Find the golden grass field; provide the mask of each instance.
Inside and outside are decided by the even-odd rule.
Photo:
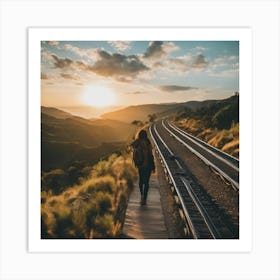
[[[213,129],[205,127],[202,121],[188,118],[175,122],[176,125],[187,132],[195,136],[213,146],[220,149],[225,152],[235,157],[239,158],[239,123],[232,125],[230,129],[219,130],[216,128]]]
[[[80,183],[67,189],[58,195],[53,195],[51,191],[47,192],[43,191],[41,195],[41,232],[42,238],[114,238],[120,233],[127,205],[128,198],[136,178],[136,170],[132,163],[130,156],[126,154],[119,156],[112,154],[108,160],[103,160],[92,167],[91,175],[86,179],[81,179]]]

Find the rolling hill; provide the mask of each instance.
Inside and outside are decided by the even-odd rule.
[[[155,114],[159,117],[163,117],[172,115],[185,108],[195,109],[206,106],[213,103],[217,102],[217,100],[207,100],[205,101],[192,101],[181,103],[154,104],[150,104],[130,106],[125,108],[104,114],[101,117],[104,119],[110,119],[130,123],[135,120],[138,120],[143,122],[148,121],[148,114]]]
[[[41,106],[41,114],[43,114],[59,119],[65,119],[73,117],[75,117],[71,114],[66,112],[53,107],[47,107]]]
[[[113,120],[100,120],[98,119],[90,120],[75,116],[55,108],[42,107],[41,114],[41,136],[42,170],[44,170],[63,167],[75,160],[86,160],[93,164],[97,159],[104,156],[131,141],[136,129],[134,125]]]
[[[106,113],[109,112],[117,110],[121,108],[120,106],[111,106],[103,108],[95,108],[91,106],[87,106],[83,105],[85,106],[73,106],[61,107],[57,108],[65,112],[69,113],[73,115],[79,116],[83,118],[89,119],[92,118],[96,118],[101,115]]]
[[[85,160],[91,163],[95,163],[99,158],[108,154],[118,149],[131,141],[137,127],[130,124],[135,120],[144,122],[148,121],[148,114],[156,114],[157,118],[173,116],[178,121],[187,117],[191,117],[203,121],[206,127],[210,127],[214,126],[220,128],[229,127],[233,121],[238,122],[238,115],[239,97],[234,96],[227,99],[221,100],[192,101],[183,103],[153,104],[130,106],[119,110],[104,114],[101,119],[87,119],[73,115],[57,108],[41,107],[42,165],[42,170],[62,167],[67,165],[76,160]]]
[[[230,97],[226,99],[213,101],[209,103],[201,103],[202,106],[197,107],[193,108],[186,107],[177,112],[175,119],[178,120],[186,118],[191,118],[202,121],[207,127],[215,128],[220,129],[229,129],[233,123],[239,123],[239,96],[235,95]]]
[[[174,117],[174,120],[177,126],[213,146],[238,158],[239,156],[239,96],[235,95],[223,100],[220,100],[202,107],[194,109],[185,108],[177,113]]]

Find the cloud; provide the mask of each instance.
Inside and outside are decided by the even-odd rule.
[[[150,42],[148,47],[145,53],[144,52],[144,56],[145,58],[154,57],[160,57],[163,53],[162,47],[163,43],[162,41],[152,41],[154,42]]]
[[[121,52],[122,52],[131,48],[131,43],[133,42],[127,41],[108,41],[108,45],[109,44],[117,50]]]
[[[159,68],[159,70],[167,71],[171,72],[175,72],[179,74],[181,73],[185,73],[191,70],[191,63],[192,59],[191,57],[186,55],[187,56],[183,56],[175,58],[169,58],[155,63],[154,66],[155,68]]]
[[[148,92],[138,91],[134,91],[132,92],[128,92],[128,94],[140,95],[141,94],[145,94]]]
[[[238,61],[239,57],[237,56],[222,56],[214,59],[209,68],[208,68],[210,77],[211,76],[220,77],[233,77],[239,74],[239,63]]]
[[[208,48],[200,46],[198,46],[193,49],[196,51],[201,51],[202,52],[208,50]]]
[[[190,55],[185,55],[174,57],[163,57],[162,55],[161,59],[154,59],[150,60],[144,59],[146,63],[151,69],[155,71],[172,72],[176,73],[179,75],[184,75],[192,71],[200,71],[204,70],[208,67],[209,63],[209,62],[204,55],[200,54],[192,56]],[[156,56],[158,57],[164,53],[165,53],[165,51],[161,52],[158,48],[156,52],[156,50],[153,51],[158,53]]]
[[[237,56],[222,56],[215,58],[212,63],[212,68],[217,68],[227,66],[233,65],[239,62],[235,62],[238,61],[239,57]]]
[[[162,86],[159,86],[160,90],[167,92],[172,92],[183,91],[187,91],[195,89],[198,89],[195,87],[186,86],[170,85],[166,85]]]
[[[57,56],[53,54],[51,55],[54,60],[54,64],[55,68],[65,69],[66,68],[70,68],[74,63],[75,62],[71,59],[67,58],[60,58]]]
[[[63,58],[59,57],[54,54],[51,55],[53,62],[54,68],[65,70],[73,70],[78,71],[76,70],[85,71],[92,71],[92,66],[81,61],[73,60],[69,58]]]
[[[228,60],[232,61],[233,60],[238,60],[238,56],[230,56],[229,55]]]
[[[59,44],[59,42],[57,41],[45,41],[47,45],[52,46],[58,46]]]
[[[210,73],[210,76],[218,77],[222,78],[227,77],[234,77],[239,75],[239,69],[237,68],[233,68],[235,69],[227,69],[217,72]]]
[[[151,68],[157,71],[169,72],[173,72],[179,75],[184,75],[192,71],[200,71],[205,70],[205,69],[209,64],[208,60],[201,54],[193,56],[189,55],[185,55],[176,57],[171,57],[163,59],[160,60],[153,63]]]
[[[53,53],[43,50],[41,52],[41,56],[42,60],[47,60],[45,61],[52,60],[52,55]]]
[[[138,56],[134,55],[125,56],[121,54],[115,53],[112,54],[103,50],[99,50],[98,55],[99,53],[99,58],[96,62],[91,68],[96,74],[107,77],[112,77],[120,81],[129,81],[135,78],[141,72],[149,70],[149,68],[140,60]]]
[[[161,41],[153,41],[151,42],[150,42],[148,47],[146,51],[143,56],[145,58],[153,58],[158,59],[163,57],[164,56],[165,56],[171,52],[172,52],[179,49],[175,44],[171,42],[167,42],[165,43]]]
[[[93,61],[95,61],[98,57],[98,49],[93,48],[91,49],[85,49],[74,46],[70,44],[66,44],[61,48],[66,51],[70,51],[81,57],[85,57]]]
[[[165,53],[168,53],[166,54],[179,50],[179,47],[175,44],[171,42],[167,42],[163,44],[162,47]]]
[[[58,81],[62,78],[67,80],[71,80],[79,82],[81,81],[80,77],[76,76],[78,75],[73,75],[68,73],[52,74],[46,74],[42,72],[41,74],[41,78],[42,80],[46,80],[54,82],[54,81]]]
[[[60,76],[65,79],[70,80],[81,80],[79,78],[73,75],[66,73],[61,73]]]
[[[192,64],[192,68],[199,69],[205,69],[209,63],[206,59],[204,55],[200,54],[198,54],[194,59]]]
[[[61,58],[53,54],[51,55],[53,62],[54,68],[65,70],[82,71],[91,72],[101,76],[107,77],[111,77],[119,81],[124,82],[128,82],[136,78],[139,73],[150,69],[140,60],[138,56],[134,55],[124,56],[126,55],[118,54],[116,53],[112,54],[103,50],[98,50],[98,57],[97,61],[93,64],[88,64],[81,61],[73,60],[69,58]]]

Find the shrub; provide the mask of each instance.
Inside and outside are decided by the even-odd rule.
[[[41,238],[113,238],[117,236],[120,231],[126,208],[129,194],[135,179],[136,171],[132,164],[130,157],[128,155],[118,156],[114,154],[106,159],[101,161],[93,167],[91,177],[78,182],[78,184],[68,188],[60,193],[54,193],[42,192],[41,213]],[[74,172],[75,168],[71,166],[69,171]],[[61,171],[56,173],[62,174]]]
[[[98,211],[100,215],[104,215],[105,213],[110,211],[112,207],[112,195],[111,197],[108,193],[98,192],[98,193],[95,198],[95,199],[97,206]]]
[[[97,163],[94,167],[94,174],[99,177],[107,175],[113,175],[112,165],[117,158],[118,157],[117,154],[113,154],[107,159],[109,160],[102,160]]]
[[[98,191],[106,192],[112,194],[116,192],[116,188],[117,188],[116,184],[116,180],[111,176],[103,176],[105,177],[97,178],[95,181],[95,189],[98,193]]]
[[[58,194],[64,190],[66,188],[67,184],[67,174],[62,170],[60,169],[56,169],[44,174],[42,180],[42,191],[46,191],[51,190],[54,194]]]
[[[127,185],[130,191],[132,191],[133,187],[134,187],[134,183],[137,176],[137,173],[135,167],[134,169],[130,168],[130,170],[128,167],[127,169],[123,169],[123,171],[120,177],[120,179],[125,179],[127,183]]]
[[[48,227],[47,223],[48,217],[46,213],[42,211],[41,218],[41,236],[43,239],[48,238],[50,238],[50,236],[48,232]]]
[[[73,238],[70,233],[72,228],[73,228],[73,221],[71,216],[70,211],[66,211],[68,212],[61,212],[55,213],[56,221],[55,227],[53,232],[56,238]]]
[[[98,216],[95,222],[95,227],[94,231],[96,235],[96,237],[100,238],[101,237],[105,238],[104,237],[108,238],[109,237],[113,237],[115,232],[115,225],[113,216],[109,214],[107,214],[103,216]]]
[[[216,128],[204,127],[202,121],[197,120],[188,118],[189,119],[183,119],[176,123],[180,128],[197,137],[201,139],[209,144],[226,152],[236,157],[240,156],[239,155],[239,123],[232,123],[230,129],[224,129],[220,130]]]

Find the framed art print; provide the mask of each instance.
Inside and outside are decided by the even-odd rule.
[[[221,1],[207,0],[100,1],[62,0],[56,1],[0,0],[0,251],[0,279],[61,280],[117,279],[121,280],[142,279],[166,280],[171,279],[220,280],[231,279],[280,280],[279,225],[279,122],[280,118],[279,75],[279,36],[280,2],[276,0],[225,0]]]
[[[247,28],[28,28],[29,112],[29,215],[28,248],[30,252],[250,252],[252,243],[252,215],[251,211],[252,171],[251,143],[252,139],[252,63],[251,30]]]

